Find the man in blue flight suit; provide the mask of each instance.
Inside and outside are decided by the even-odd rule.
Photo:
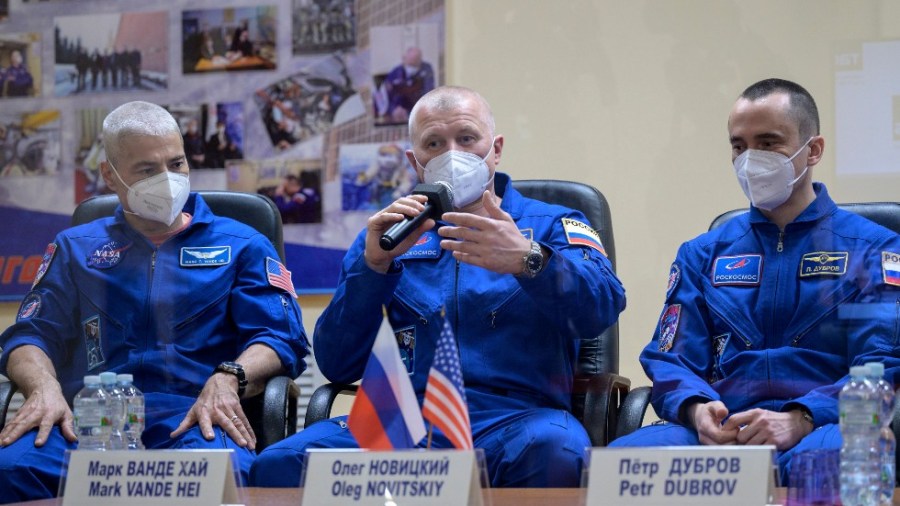
[[[899,351],[900,305],[900,239],[894,233],[852,213],[838,209],[821,183],[812,183],[811,169],[822,159],[824,148],[815,101],[803,87],[788,81],[767,78],[747,88],[734,105],[728,123],[734,169],[739,183],[752,204],[749,212],[682,245],[671,268],[664,307],[657,330],[639,358],[652,383],[652,404],[665,423],[648,426],[613,442],[611,446],[702,445],[775,445],[783,479],[786,483],[792,454],[811,448],[839,448],[838,393],[847,379],[850,366],[872,361],[884,362],[887,380],[895,385],[900,359]]]
[[[614,274],[597,235],[579,212],[525,198],[518,193],[507,174],[497,173],[505,138],[496,134],[489,104],[477,93],[464,87],[441,87],[424,96],[414,107],[409,121],[412,149],[406,152],[421,182],[447,181],[453,189],[453,212],[444,213],[441,224],[428,220],[390,252],[379,248],[379,238],[394,223],[423,211],[426,200],[422,195],[404,196],[373,216],[345,256],[337,293],[317,323],[314,341],[317,363],[328,380],[349,384],[361,378],[385,309],[421,404],[445,313],[457,339],[475,447],[485,449],[489,475],[494,487],[578,487],[584,451],[591,443],[582,425],[569,414],[573,370],[580,337],[597,335],[614,322],[625,305],[624,290]],[[320,422],[262,452],[251,470],[251,484],[258,486],[297,486],[303,453],[309,448],[352,448],[358,446],[346,425],[346,416]],[[448,439],[436,429],[431,447],[451,448]]]
[[[23,406],[0,434],[0,503],[55,496],[65,450],[77,448],[71,405],[85,375],[108,371],[133,374],[136,386],[145,393],[146,425],[142,440],[147,448],[233,448],[244,477],[253,459],[256,440],[239,399],[260,393],[269,377],[282,373],[297,376],[304,368],[308,345],[288,274],[269,240],[249,226],[213,214],[199,195],[190,193],[187,162],[178,125],[172,116],[158,105],[132,101],[112,111],[103,122],[103,137],[108,160],[101,164],[103,179],[121,200],[115,216],[62,231],[48,247],[31,291],[26,295],[14,325],[0,335],[0,372],[14,380],[26,397]]]

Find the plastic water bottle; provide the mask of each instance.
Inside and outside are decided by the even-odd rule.
[[[107,405],[108,395],[101,385],[100,377],[95,375],[84,376],[84,388],[76,394],[73,404],[75,430],[79,441],[78,448],[84,450],[104,450],[108,449],[111,426],[107,411]]]
[[[864,366],[853,366],[850,371],[851,377],[842,390],[839,397],[840,429],[843,441],[840,462],[840,493],[843,506],[875,506],[879,505],[881,478],[880,430],[881,398],[876,392],[873,384],[866,379],[868,368]]]
[[[107,403],[107,408],[111,424],[111,428],[109,440],[109,450],[119,450],[127,448],[124,434],[124,430],[126,411],[126,400],[122,391],[118,386],[116,380],[116,374],[112,372],[102,372],[100,377],[103,388],[109,396]]]
[[[142,450],[145,448],[142,442],[141,438],[144,426],[145,416],[145,403],[143,393],[133,385],[133,376],[130,374],[120,374],[117,376],[118,384],[125,396],[126,404],[126,413],[125,436],[128,450]]]
[[[892,420],[894,401],[894,393],[893,386],[884,379],[884,363],[871,362],[864,365],[869,369],[868,378],[873,384],[877,395],[881,403],[881,409],[879,414],[881,423],[879,444],[880,456],[880,505],[892,505],[895,485],[896,460],[896,439],[890,425]]]

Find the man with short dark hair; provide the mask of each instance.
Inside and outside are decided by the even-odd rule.
[[[838,393],[847,379],[850,366],[872,361],[884,363],[888,382],[895,385],[900,364],[900,313],[900,277],[889,275],[900,268],[900,239],[896,234],[855,214],[837,208],[822,183],[813,183],[811,170],[823,157],[825,142],[819,131],[818,111],[811,95],[795,82],[771,78],[752,85],[737,99],[728,120],[733,165],[739,183],[751,204],[750,211],[682,245],[670,271],[665,303],[657,330],[640,357],[642,365],[653,383],[652,404],[665,423],[648,426],[613,442],[610,446],[705,445],[774,445],[778,449],[783,483],[787,482],[791,455],[810,448],[839,448]]]

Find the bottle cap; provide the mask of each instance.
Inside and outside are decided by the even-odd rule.
[[[116,374],[112,372],[104,372],[99,375],[100,379],[103,384],[114,384],[116,381]]]
[[[859,378],[865,377],[868,373],[868,368],[865,366],[852,366],[850,369],[850,375],[854,377]]]
[[[132,383],[133,381],[133,375],[131,374],[118,374],[117,377],[117,381],[119,382]]]
[[[100,376],[96,375],[87,375],[85,376],[84,377],[84,384],[87,385],[96,385],[100,384],[101,381]]]
[[[885,368],[884,364],[880,362],[869,362],[864,365],[868,368],[870,376],[881,378],[884,376],[884,372]]]

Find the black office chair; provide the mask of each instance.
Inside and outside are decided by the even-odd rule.
[[[299,396],[299,388],[292,378],[277,375],[269,380],[263,393],[252,398],[242,400],[242,406],[257,437],[257,452],[297,431],[297,404]],[[272,201],[262,195],[223,191],[199,191],[201,195],[215,215],[231,218],[251,226],[271,240],[283,263],[285,256],[280,213]],[[73,214],[72,226],[87,223],[102,217],[112,216],[119,202],[116,195],[103,195],[90,198],[78,205]],[[0,431],[4,426],[11,399],[16,390],[15,384],[10,381],[2,381],[0,385]]]
[[[614,324],[599,336],[581,340],[578,360],[576,367],[572,401],[574,415],[582,422],[595,446],[604,446],[616,436],[630,432],[641,426],[644,411],[632,410],[624,416],[620,410],[621,402],[629,392],[630,380],[618,375],[618,325]],[[609,206],[601,192],[590,186],[576,182],[552,180],[524,180],[513,182],[513,186],[525,196],[553,204],[558,204],[582,211],[600,235],[610,261],[615,269],[615,250]],[[325,384],[314,392],[307,410],[305,426],[330,417],[333,404],[338,395],[356,392],[354,385]]]

